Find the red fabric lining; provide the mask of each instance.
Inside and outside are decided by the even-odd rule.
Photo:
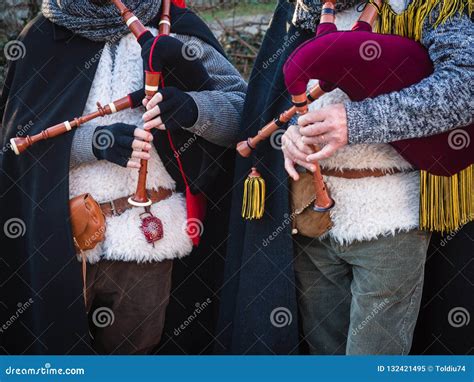
[[[185,0],[172,0],[172,3],[177,6],[181,8],[185,8],[186,6]]]
[[[192,241],[194,246],[198,246],[199,245],[202,232],[202,226],[205,215],[207,202],[203,194],[194,195],[191,191],[180,159],[171,137],[170,131],[167,131],[168,139],[174,155],[177,161],[181,175],[185,184],[186,190],[187,227],[187,232]]]
[[[202,226],[205,215],[206,207],[206,200],[203,194],[195,195],[191,192],[181,160],[172,140],[170,131],[167,131],[168,138],[170,146],[177,161],[180,172],[185,185],[186,191],[187,226],[187,232],[194,246],[198,246],[199,244],[202,233]],[[154,41],[151,48],[148,62],[150,71],[154,71],[152,64],[153,51],[158,40],[164,34],[159,34]],[[179,1],[179,3],[183,5],[176,4],[176,0],[172,1],[178,6],[185,7],[185,1]],[[160,76],[160,84],[162,88],[165,86],[163,76]]]

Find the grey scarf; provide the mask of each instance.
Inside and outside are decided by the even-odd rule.
[[[105,0],[43,0],[42,7],[42,12],[45,17],[55,24],[62,26],[81,36],[94,41],[108,41],[117,39],[126,34],[129,30],[120,15],[116,7],[112,4]],[[161,0],[123,0],[123,2],[138,18],[144,24],[148,23],[160,11]]]
[[[315,31],[316,27],[319,22],[322,6],[321,0],[296,0],[295,10],[292,22],[295,26],[299,28],[308,30]],[[350,8],[358,4],[364,5],[365,1],[357,0],[339,0],[336,4],[336,11],[342,11]]]

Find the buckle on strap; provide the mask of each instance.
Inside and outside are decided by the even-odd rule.
[[[107,202],[110,204],[111,211],[113,216],[119,216],[119,214],[115,206],[114,201],[115,200],[111,200]]]

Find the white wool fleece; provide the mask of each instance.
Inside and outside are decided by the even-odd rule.
[[[186,231],[186,208],[184,195],[175,192],[171,197],[151,206],[151,212],[163,221],[164,237],[152,245],[147,242],[139,227],[141,222],[139,216],[145,210],[141,208],[132,208],[119,216],[107,217],[106,226],[105,241],[92,250],[86,252],[89,262],[94,263],[101,259],[140,262],[159,261],[187,256],[192,251],[192,243]],[[130,33],[122,38],[113,50],[108,43],[104,47],[83,113],[94,112],[98,99],[105,104],[141,88],[143,82],[143,69],[141,60],[135,58],[140,56],[140,47]],[[70,170],[70,198],[88,192],[100,203],[131,195],[135,192],[138,176],[138,170],[121,167],[106,161],[95,161],[85,163]],[[148,166],[147,189],[165,188],[175,190],[175,182],[167,172],[157,152],[153,146]],[[86,125],[93,126],[105,125],[121,122],[139,126],[143,125],[142,115],[144,110],[136,109],[124,111],[91,121]]]
[[[336,177],[325,177],[329,189],[336,204],[331,213],[334,226],[328,234],[341,244],[349,244],[354,241],[372,240],[380,236],[392,235],[399,231],[407,231],[417,228],[419,221],[419,172],[413,170],[410,164],[399,155],[393,147],[387,144],[357,144],[347,146],[337,152],[333,157],[320,161],[322,167],[332,169],[395,169],[406,171],[402,174],[398,174],[358,179],[347,179]],[[341,90],[336,89],[312,103],[310,110],[318,109],[329,104],[341,103],[349,99]],[[349,30],[360,15],[354,8],[337,13],[336,24],[339,30]],[[403,9],[402,0],[398,0],[393,2],[396,7]],[[308,87],[314,86],[316,82],[311,80]]]

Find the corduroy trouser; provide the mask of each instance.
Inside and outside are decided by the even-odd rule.
[[[430,234],[422,231],[415,230],[369,241],[357,242],[347,245],[339,245],[332,237],[319,240],[299,236],[295,237],[295,257],[294,261],[298,293],[298,304],[303,326],[304,338],[308,342],[311,354],[408,354],[410,349],[421,300],[424,275],[424,269]]]

